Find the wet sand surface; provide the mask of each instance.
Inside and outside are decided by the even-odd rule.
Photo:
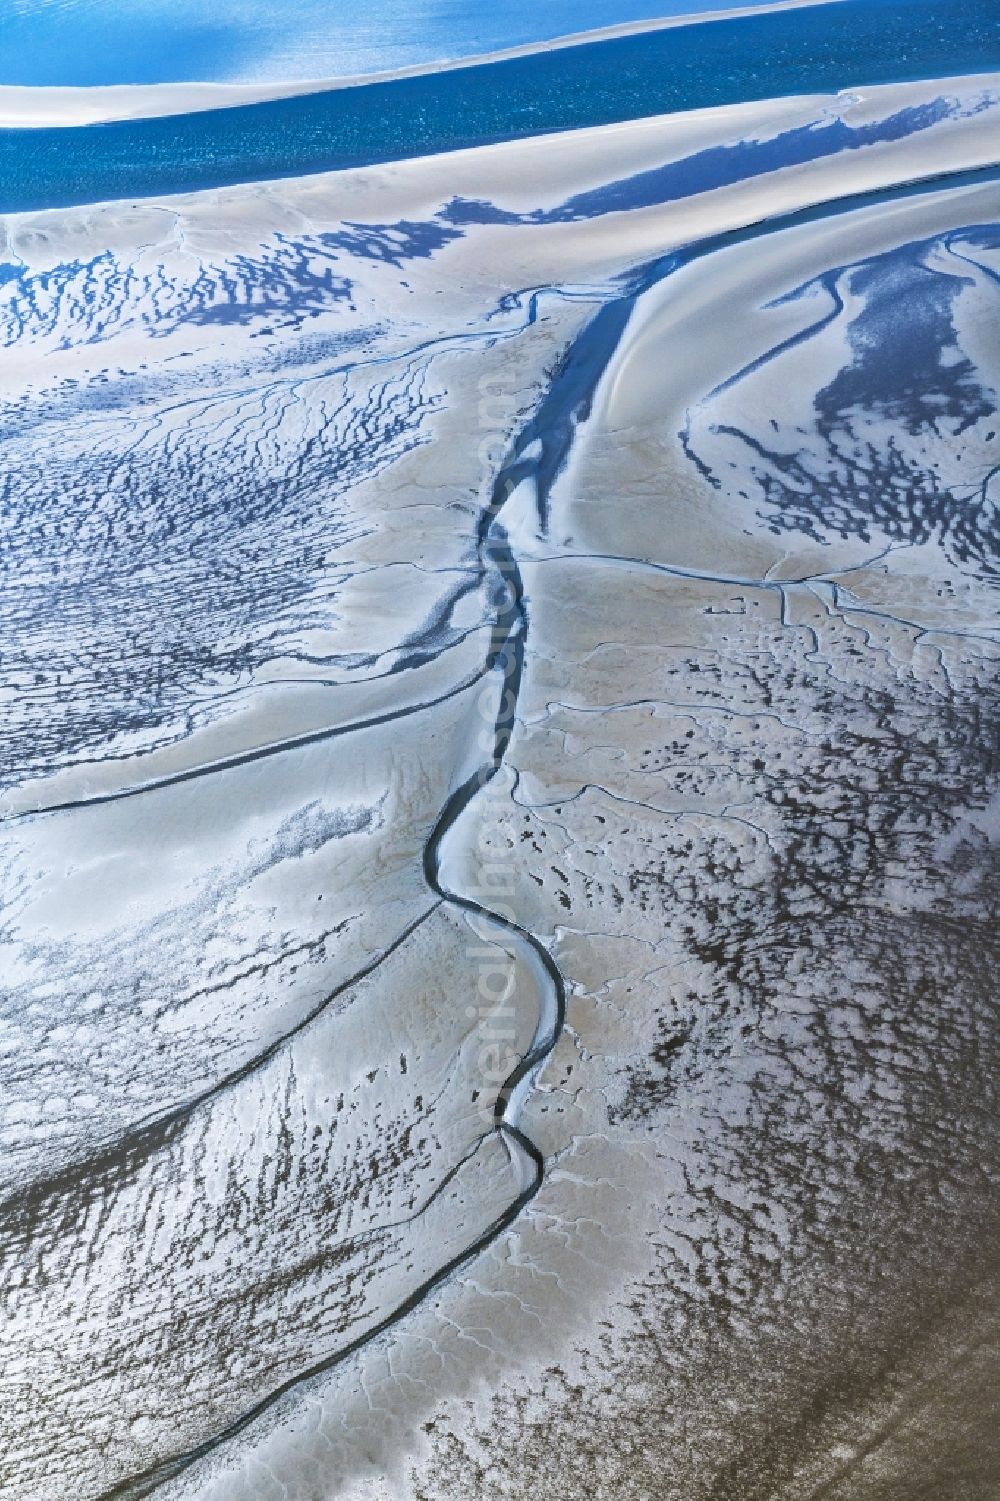
[[[0,1497],[438,1501],[489,1495],[665,1501],[983,1499],[995,1493],[996,747],[1000,84],[986,76],[739,106],[300,181],[6,218],[1,295],[7,644],[0,661],[0,853],[5,875],[0,1061],[5,1319]]]

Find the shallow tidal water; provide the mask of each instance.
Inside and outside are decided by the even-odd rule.
[[[858,84],[985,72],[1000,67],[1000,14],[992,0],[842,0],[830,4],[618,39],[456,71],[189,115],[68,128],[0,130],[0,213],[199,189],[399,159],[543,133],[756,99],[833,90]]]
[[[738,0],[551,0],[540,5],[521,0],[495,0],[488,7],[465,0],[443,0],[415,7],[411,0],[287,0],[279,6],[260,0],[218,0],[210,8],[196,0],[33,0],[2,0],[0,7],[0,84],[31,86],[85,86],[171,82],[318,79],[390,70],[543,41],[577,31],[705,9],[728,10],[743,0]]]

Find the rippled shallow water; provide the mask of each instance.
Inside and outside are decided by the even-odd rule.
[[[220,0],[208,6],[201,0],[2,0],[0,7],[0,84],[85,86],[176,81],[244,81],[324,78],[387,70],[537,42],[580,30],[705,9],[726,10],[744,0],[548,0],[540,6],[524,0],[495,0],[488,6],[461,0],[442,0],[415,8],[411,0],[251,0]]]

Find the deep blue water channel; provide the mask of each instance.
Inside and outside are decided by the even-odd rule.
[[[0,212],[172,193],[355,166],[660,113],[798,93],[821,92],[859,85],[1000,70],[1000,0],[842,0],[833,4],[685,27],[440,73],[247,106],[164,118],[80,127],[0,131]]]

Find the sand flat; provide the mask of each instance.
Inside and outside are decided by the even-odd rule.
[[[992,853],[997,807],[988,733],[996,660],[997,78],[985,76],[719,109],[295,181],[6,217],[0,298],[9,640],[1,662],[0,851],[6,877],[2,1051],[8,1425],[0,1497],[259,1501],[262,1486],[356,1501],[536,1494],[664,1501],[798,1501],[817,1493],[889,1496],[948,1465],[932,1434],[956,1415],[936,1375],[983,1317],[991,1253]],[[959,1364],[969,1482],[987,1495],[992,1463],[981,1413],[993,1368],[984,1342]]]

